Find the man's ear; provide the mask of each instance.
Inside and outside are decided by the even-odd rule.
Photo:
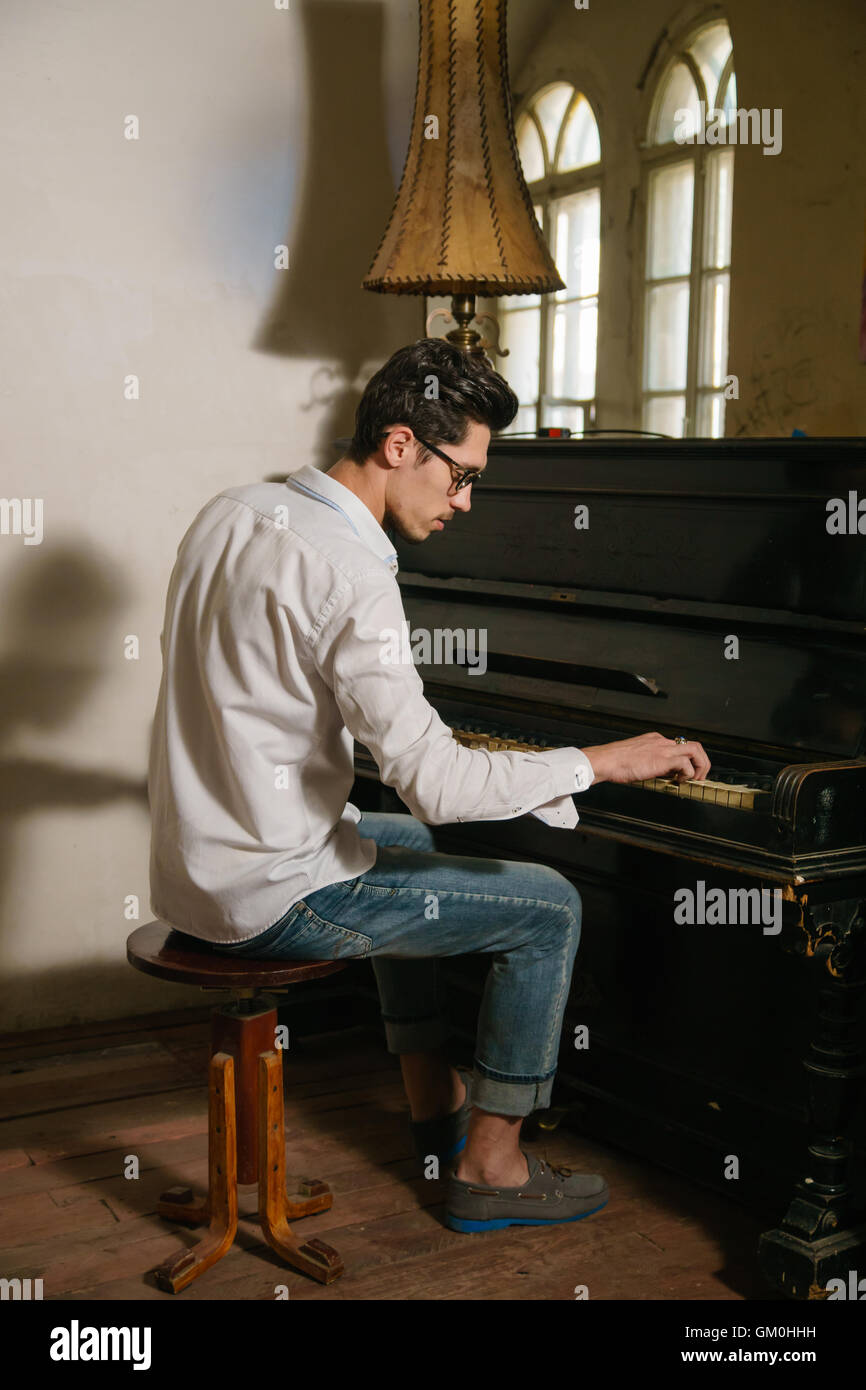
[[[392,464],[402,463],[407,456],[414,441],[414,435],[408,427],[397,426],[393,428],[382,442],[381,447],[387,461]]]

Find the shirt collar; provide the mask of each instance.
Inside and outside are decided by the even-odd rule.
[[[392,542],[365,504],[350,490],[329,475],[308,464],[286,478],[286,483],[307,495],[314,497],[342,514],[363,543],[388,566],[392,574],[396,574],[398,569],[397,556]]]

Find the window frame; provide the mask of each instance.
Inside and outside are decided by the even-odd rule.
[[[654,130],[669,79],[678,62],[685,64],[691,76],[700,102],[704,101],[705,121],[711,108],[700,68],[688,50],[703,30],[724,21],[730,36],[730,26],[724,14],[714,13],[687,27],[660,57],[651,86],[651,99],[643,111],[644,118],[639,148],[641,167],[641,232],[637,258],[639,331],[636,335],[639,427],[644,428],[646,404],[649,399],[685,397],[683,438],[706,437],[696,435],[701,396],[717,395],[722,388],[701,386],[698,381],[703,308],[703,279],[727,270],[729,287],[728,330],[730,326],[730,287],[732,283],[732,253],[727,267],[703,267],[703,258],[706,234],[707,183],[712,157],[728,149],[733,153],[734,184],[736,188],[736,143],[713,145],[698,142],[695,136],[687,141],[655,144],[648,133]],[[666,166],[691,162],[694,170],[690,274],[651,280],[647,272],[649,241],[650,184],[653,172]],[[652,286],[683,282],[687,277],[689,288],[689,317],[687,341],[686,381],[684,389],[652,390],[645,386],[648,343],[648,290]],[[717,90],[724,101],[735,68],[733,40],[730,52],[721,70]]]
[[[559,198],[597,189],[599,196],[599,230],[601,236],[606,192],[604,150],[599,105],[587,86],[572,76],[559,75],[546,80],[520,100],[514,114],[515,145],[519,124],[525,116],[534,124],[548,166],[542,177],[526,184],[533,207],[540,204],[542,213],[540,226],[545,242],[553,258],[553,234],[552,205]],[[599,341],[604,273],[603,258],[600,252],[597,305],[595,392],[590,399],[550,396],[545,389],[551,377],[550,350],[556,291],[539,294],[539,367],[535,413],[535,430],[541,428],[544,408],[579,407],[584,411],[584,429],[594,427],[597,414]],[[596,163],[567,171],[556,170],[566,130],[574,109],[581,99],[587,102],[598,132],[601,157]],[[573,91],[562,116],[554,150],[551,157],[534,105],[545,92],[563,83],[571,86]],[[495,314],[498,320],[519,309],[519,305],[505,306],[501,296],[495,300]]]

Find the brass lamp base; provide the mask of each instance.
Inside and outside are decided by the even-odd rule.
[[[475,304],[476,296],[472,292],[452,295],[450,314],[457,326],[445,335],[447,340],[468,354],[485,359],[491,365],[489,351],[501,356],[508,356],[508,351],[500,348],[498,338],[498,322],[493,315],[485,314],[476,315]],[[478,323],[489,322],[493,327],[491,338],[484,338],[474,329],[470,327],[473,321]],[[428,317],[426,325],[427,336],[431,336],[431,324],[439,315],[446,319],[450,316],[445,309],[440,308],[433,311]]]

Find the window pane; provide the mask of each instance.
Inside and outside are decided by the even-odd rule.
[[[546,391],[549,396],[582,399],[592,398],[595,393],[597,330],[597,301],[591,300],[556,304],[552,316],[549,375]]]
[[[500,296],[498,300],[499,312],[524,309],[537,307],[540,303],[540,294],[516,294]],[[445,306],[450,308],[450,298]]]
[[[652,171],[650,179],[647,260],[647,278],[656,279],[689,273],[691,268],[694,164],[690,160]]]
[[[724,124],[729,125],[736,120],[735,113],[737,109],[737,92],[736,75],[732,73],[727,85],[726,91],[723,102],[721,103],[724,114]]]
[[[725,433],[725,399],[722,393],[716,394],[702,394],[698,395],[697,414],[697,426],[696,433],[698,437],[717,438],[723,438]]]
[[[658,144],[673,141],[675,126],[681,135],[687,136],[696,132],[700,123],[700,115],[697,90],[691,74],[685,64],[679,62],[673,69],[665,84],[654,128],[650,133],[651,140]],[[688,111],[691,125],[685,127],[681,117],[676,116],[678,112]]]
[[[684,281],[648,289],[647,293],[646,314],[646,338],[644,358],[644,385],[647,390],[685,390],[688,341],[689,283]]]
[[[579,296],[592,296],[598,294],[600,234],[600,189],[595,188],[554,201],[550,207],[554,246],[554,259],[567,288],[556,292],[555,299],[562,300]]]
[[[727,25],[723,22],[718,22],[704,28],[690,46],[689,51],[695,60],[705,85],[708,110],[712,110],[716,103],[718,83],[723,68],[731,52],[732,44]]]
[[[682,395],[675,397],[657,397],[646,400],[644,404],[643,421],[643,429],[651,431],[666,434],[681,438],[684,434],[685,399]]]
[[[543,177],[545,172],[544,157],[540,138],[536,126],[530,117],[524,115],[518,124],[516,135],[519,155],[524,177],[527,183]]]
[[[727,366],[728,346],[728,321],[729,273],[705,277],[702,290],[699,367],[699,386],[723,386]]]
[[[534,434],[536,430],[536,408],[534,404],[520,407],[514,420],[503,434],[514,434],[529,431]],[[504,368],[497,367],[497,371],[504,373]]]
[[[539,379],[539,352],[540,310],[535,308],[501,313],[500,318],[500,345],[509,350],[509,356],[501,359],[501,365],[498,369],[514,390],[521,404],[533,403],[538,399]]]
[[[568,120],[557,166],[560,171],[572,170],[599,162],[601,157],[598,128],[590,106],[585,97],[580,96],[577,101]]]
[[[542,425],[556,427],[566,427],[574,431],[581,431],[585,428],[583,407],[577,406],[548,405],[542,404]]]
[[[734,150],[726,150],[709,156],[707,163],[705,226],[705,240],[703,264],[706,268],[726,267],[730,264]]]
[[[548,151],[548,158],[552,163],[562,120],[573,94],[572,85],[565,83],[558,83],[541,94],[534,103],[534,109],[542,127]]]

